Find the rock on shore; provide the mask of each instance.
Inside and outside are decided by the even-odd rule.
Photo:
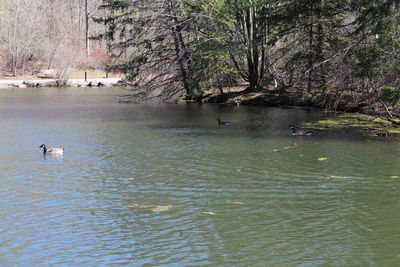
[[[83,79],[76,79],[62,80],[52,79],[30,80],[0,80],[0,88],[4,88],[15,87],[19,88],[38,87],[85,87],[104,86],[108,87],[115,86],[123,86],[127,85],[126,81],[122,78],[98,78],[94,79],[87,79],[86,81]]]

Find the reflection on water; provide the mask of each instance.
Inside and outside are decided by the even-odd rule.
[[[368,139],[350,131],[317,133],[312,137],[292,137],[288,125],[318,119],[326,115],[317,112],[270,108],[219,106],[215,105],[142,104],[138,105],[119,104],[116,96],[124,93],[123,89],[43,89],[27,90],[0,90],[0,180],[0,265],[36,266],[51,265],[112,265],[123,264],[159,266],[164,264],[173,265],[261,266],[270,265],[395,265],[399,260],[398,243],[400,232],[397,226],[400,215],[398,204],[400,184],[399,143],[377,138]],[[38,146],[43,143],[49,146],[65,146],[65,155],[43,155]],[[228,126],[218,126],[216,120],[218,116],[233,123]]]

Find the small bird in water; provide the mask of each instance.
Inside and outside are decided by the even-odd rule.
[[[296,130],[296,127],[294,126],[290,126],[290,127],[292,130],[292,135],[297,136],[309,136],[313,135],[313,133],[309,131],[300,130]]]
[[[45,144],[43,144],[38,148],[43,148],[43,154],[63,154],[64,150],[64,148],[51,148],[47,149]]]
[[[218,125],[228,125],[231,123],[228,121],[221,121],[221,120],[218,116],[218,119],[217,117]]]

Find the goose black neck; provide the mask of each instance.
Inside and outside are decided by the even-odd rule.
[[[45,144],[43,147],[43,153],[44,155],[47,151]]]

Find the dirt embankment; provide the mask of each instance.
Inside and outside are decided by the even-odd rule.
[[[367,101],[359,101],[356,97],[349,95],[343,95],[339,96],[326,94],[304,96],[303,92],[290,92],[279,90],[268,90],[257,92],[250,92],[242,87],[242,90],[236,90],[220,93],[222,92],[205,94],[201,101],[205,102],[244,105],[275,106],[275,107],[284,106],[310,107],[320,109],[326,109],[338,111],[353,112],[361,112],[370,105]]]

